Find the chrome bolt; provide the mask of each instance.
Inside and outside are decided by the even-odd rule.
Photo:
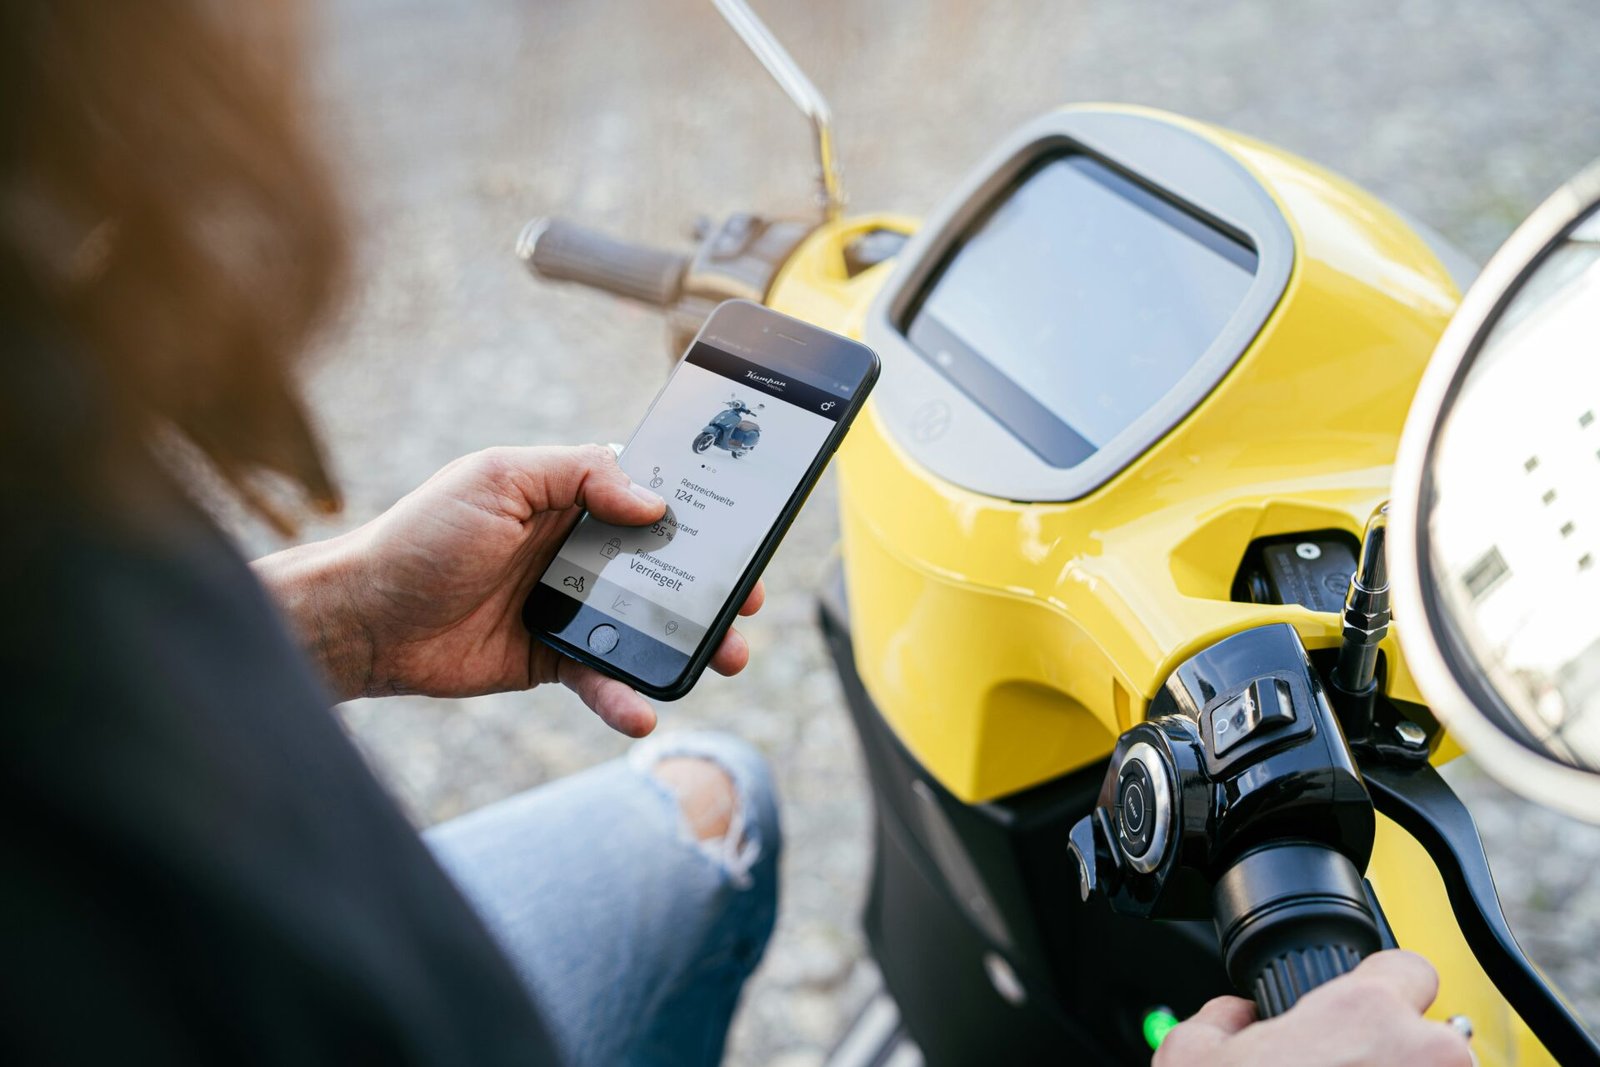
[[[1396,724],[1395,733],[1402,744],[1412,748],[1419,748],[1425,745],[1427,741],[1427,735],[1423,728],[1414,722],[1406,721]]]

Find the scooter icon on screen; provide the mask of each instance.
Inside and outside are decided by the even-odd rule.
[[[696,437],[692,443],[694,453],[703,453],[713,446],[729,451],[733,458],[739,458],[754,448],[760,439],[760,427],[754,420],[754,412],[736,397],[725,402],[725,410],[715,415]],[[758,405],[758,410],[765,405]]]

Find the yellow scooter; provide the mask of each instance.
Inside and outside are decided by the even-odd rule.
[[[675,354],[718,301],[742,297],[867,341],[884,359],[882,380],[838,457],[841,550],[820,594],[821,620],[858,729],[877,809],[875,865],[864,925],[886,989],[841,1042],[833,1064],[1143,1063],[1169,1028],[1218,993],[1241,992],[1271,1016],[1371,952],[1394,943],[1427,955],[1442,974],[1436,1014],[1469,1018],[1480,1064],[1600,1063],[1600,1048],[1515,945],[1470,815],[1434,769],[1461,752],[1441,717],[1477,750],[1501,736],[1461,709],[1492,706],[1497,686],[1522,695],[1492,721],[1520,728],[1519,768],[1551,737],[1561,687],[1500,648],[1495,626],[1458,640],[1437,604],[1469,621],[1522,567],[1486,554],[1498,525],[1469,512],[1470,463],[1452,468],[1451,520],[1477,533],[1442,537],[1450,562],[1411,582],[1399,613],[1405,649],[1391,630],[1389,567],[1416,576],[1441,505],[1418,472],[1387,515],[1402,425],[1446,327],[1463,353],[1522,274],[1507,267],[1477,285],[1478,327],[1450,324],[1475,268],[1444,242],[1344,180],[1264,143],[1175,115],[1115,104],[1062,108],[1015,131],[924,221],[889,214],[845,215],[827,104],[742,0],[714,2],[814,125],[819,165],[819,221],[732,214],[686,255],[647,249],[545,219],[525,229],[518,250],[539,277],[577,281],[663,309]],[[1566,739],[1562,765],[1600,766],[1600,745]]]

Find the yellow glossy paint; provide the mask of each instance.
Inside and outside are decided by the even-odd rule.
[[[1369,194],[1301,159],[1225,130],[1143,109],[1130,108],[1185,127],[1230,151],[1272,193],[1297,241],[1296,263],[1282,301],[1245,355],[1216,389],[1164,439],[1094,494],[1072,503],[1019,505],[953,486],[921,467],[894,442],[869,404],[838,455],[842,543],[856,657],[865,686],[888,723],[926,772],[967,803],[981,803],[1037,784],[1104,758],[1180,661],[1233,632],[1271,622],[1291,622],[1312,650],[1338,644],[1339,618],[1301,608],[1233,603],[1230,584],[1247,544],[1257,537],[1326,527],[1357,533],[1387,494],[1397,440],[1417,381],[1460,295],[1444,268],[1417,234]],[[1484,1067],[1553,1063],[1487,978],[1461,938],[1435,865],[1413,839],[1382,817],[1370,873],[1402,945],[1431,958],[1442,972],[1441,995],[1430,1015],[1469,1014],[1478,1030],[1475,1048]],[[776,309],[859,338],[867,308],[887,277],[888,263],[849,279],[842,248],[854,234],[877,225],[912,232],[914,220],[879,214],[824,224],[801,246],[777,279],[769,301]],[[1421,700],[1392,633],[1384,646],[1389,694],[1419,704]],[[1460,751],[1445,737],[1432,754],[1441,765]]]
[[[1440,974],[1439,993],[1427,1016],[1442,1021],[1457,1013],[1470,1017],[1475,1031],[1473,1047],[1481,1067],[1550,1064],[1555,1062],[1486,976],[1453,920],[1444,884],[1435,866],[1422,846],[1389,819],[1379,816],[1376,847],[1369,869],[1370,879],[1400,946],[1429,958]]]
[[[856,653],[864,684],[890,725],[927,771],[963,801],[979,802],[1018,791],[1099,759],[1182,659],[1234,631],[1274,621],[1290,621],[1314,650],[1338,642],[1338,618],[1300,608],[1232,603],[1228,588],[1246,546],[1252,538],[1322,526],[1357,532],[1385,496],[1397,439],[1416,381],[1460,294],[1425,243],[1376,199],[1303,161],[1223,130],[1163,115],[1219,144],[1256,175],[1282,208],[1299,247],[1285,296],[1249,350],[1214,392],[1169,435],[1092,496],[1066,504],[1014,504],[951,485],[916,464],[889,436],[869,405],[839,456],[842,538]],[[866,309],[887,274],[884,266],[849,280],[843,271],[842,242],[868,225],[910,226],[905,219],[876,217],[825,225],[802,247],[780,276],[770,301],[778,309],[858,336]],[[1418,699],[1392,637],[1385,647],[1391,694]]]

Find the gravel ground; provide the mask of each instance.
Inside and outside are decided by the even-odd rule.
[[[555,213],[638,239],[677,246],[695,212],[804,212],[812,183],[806,127],[702,0],[455,0],[335,0],[319,7],[323,97],[359,224],[362,281],[347,324],[315,371],[314,394],[350,504],[335,529],[367,520],[454,456],[491,444],[624,438],[664,372],[663,330],[655,316],[592,294],[531,284],[509,252],[518,226],[532,214]],[[1042,110],[1070,100],[1116,100],[1163,106],[1245,131],[1341,170],[1484,257],[1540,198],[1600,151],[1591,42],[1600,36],[1600,7],[1587,0],[1302,0],[1293,4],[1060,0],[979,5],[959,0],[786,4],[757,5],[835,105],[847,184],[857,207],[925,212],[1003,133]],[[708,679],[691,698],[662,712],[665,726],[727,728],[770,754],[782,787],[789,844],[780,929],[733,1032],[729,1063],[815,1065],[864,987],[856,920],[867,871],[869,804],[850,728],[813,623],[810,587],[834,536],[831,487],[823,486],[769,570],[770,606],[749,629],[755,664],[738,680]],[[616,755],[625,748],[564,691],[450,702],[414,699],[351,703],[342,714],[365,751],[419,824],[429,824]],[[1508,909],[1527,947],[1588,1013],[1600,1020],[1600,893],[1592,883],[1600,834],[1520,803],[1465,766],[1455,775],[1483,822]],[[252,548],[274,547],[268,533],[244,523]]]

